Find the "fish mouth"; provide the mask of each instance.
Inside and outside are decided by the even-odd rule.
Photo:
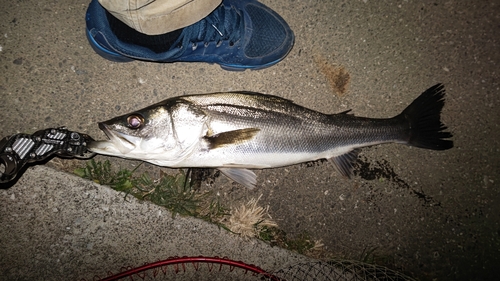
[[[99,123],[99,128],[105,133],[109,140],[105,141],[95,141],[89,144],[89,149],[94,152],[102,154],[111,155],[124,155],[130,152],[136,148],[136,143],[138,142],[138,138],[133,136],[128,135],[114,130],[104,123]]]

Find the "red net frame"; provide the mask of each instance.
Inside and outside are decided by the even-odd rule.
[[[205,256],[190,257],[184,256],[186,257],[171,257],[165,260],[150,263],[134,268],[128,267],[118,274],[108,273],[110,276],[103,279],[97,277],[93,280],[108,281],[112,281],[124,278],[136,276],[141,279],[146,279],[146,272],[152,272],[153,278],[155,278],[162,273],[166,275],[170,272],[175,273],[187,272],[189,266],[196,271],[200,270],[200,266],[206,265],[205,270],[211,272],[227,270],[228,266],[231,273],[237,268],[245,270],[243,274],[251,273],[252,275],[266,278],[266,280],[283,281],[283,280],[266,271],[255,265],[229,259],[225,257],[203,257]]]

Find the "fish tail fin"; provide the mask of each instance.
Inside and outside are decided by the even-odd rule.
[[[404,118],[409,124],[409,129],[407,139],[407,144],[416,147],[435,150],[445,150],[453,147],[453,141],[446,139],[452,137],[451,132],[444,132],[447,128],[440,120],[441,112],[445,102],[444,103],[445,90],[443,84],[436,84],[424,92],[409,105],[397,118]]]

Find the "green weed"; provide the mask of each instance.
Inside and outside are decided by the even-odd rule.
[[[192,189],[192,185],[190,181],[182,171],[176,175],[170,175],[162,173],[158,180],[152,180],[148,173],[143,173],[137,176],[134,173],[137,168],[131,171],[126,169],[113,170],[109,161],[97,162],[93,159],[86,163],[85,167],[76,169],[74,173],[81,177],[92,180],[100,184],[107,185],[114,189],[126,193],[125,197],[131,195],[139,199],[151,201],[155,204],[166,208],[171,211],[173,216],[178,214],[186,216],[191,216],[198,217],[203,206],[203,197],[206,195],[197,193]],[[208,213],[201,218],[209,220],[214,218],[207,218],[211,213]]]

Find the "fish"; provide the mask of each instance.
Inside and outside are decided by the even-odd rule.
[[[436,84],[425,91],[399,114],[390,118],[371,118],[354,116],[349,110],[334,114],[325,114],[296,104],[290,100],[276,96],[244,91],[189,95],[170,98],[140,110],[98,123],[99,127],[109,140],[92,141],[88,145],[88,149],[98,154],[145,161],[160,166],[175,168],[215,168],[231,179],[249,188],[254,188],[257,183],[256,174],[251,170],[281,167],[323,159],[329,160],[342,176],[350,179],[360,148],[387,143],[397,143],[425,149],[438,150],[446,150],[453,147],[452,135],[441,121],[441,114],[445,101],[445,90],[443,84]]]

